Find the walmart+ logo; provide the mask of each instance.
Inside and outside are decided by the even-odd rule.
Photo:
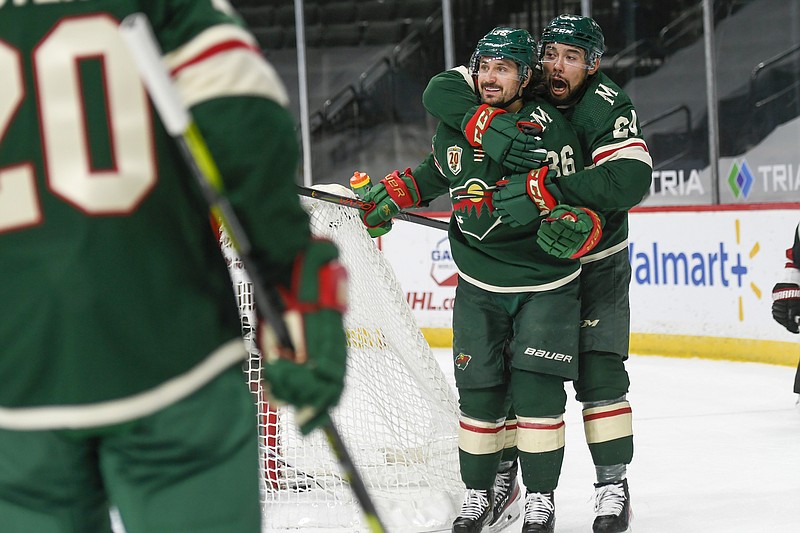
[[[746,162],[743,158],[740,165],[734,161],[729,174],[728,182],[735,198],[746,198],[748,196],[754,180]]]
[[[656,241],[647,244],[632,240],[629,244],[629,258],[632,269],[632,282],[641,285],[673,287],[700,287],[730,289],[737,289],[738,313],[738,321],[744,321],[745,314],[744,310],[745,300],[742,289],[748,286],[759,301],[762,297],[762,290],[751,280],[750,265],[760,250],[759,242],[754,242],[748,251],[741,237],[741,225],[739,219],[735,219],[735,246],[727,239],[723,238],[711,247],[688,248],[678,245],[677,249],[671,249]]]

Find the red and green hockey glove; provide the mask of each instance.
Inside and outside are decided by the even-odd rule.
[[[518,121],[503,110],[483,104],[470,114],[466,116],[462,124],[462,129],[468,142],[475,147],[481,147],[492,160],[499,163],[512,172],[525,172],[542,166],[547,154],[541,139],[538,135],[542,130],[542,125],[529,121]]]
[[[547,165],[539,169],[533,170],[526,174],[514,174],[498,182],[492,197],[494,211],[493,215],[501,219],[501,221],[513,227],[525,225],[537,219],[540,215],[549,213],[558,203],[554,195],[547,187],[545,181],[548,178],[552,179],[556,174],[554,170],[549,170]],[[557,193],[555,186],[549,186]]]
[[[599,214],[590,209],[581,207],[577,208],[562,204],[556,206],[542,223],[537,233],[537,242],[542,249],[549,254],[562,259],[578,259],[592,250],[598,243],[602,235],[602,228],[604,221]]]
[[[302,433],[307,434],[329,420],[329,411],[338,403],[344,384],[347,354],[347,344],[343,321],[347,297],[347,276],[344,268],[337,260],[338,252],[332,241],[312,240],[307,250],[296,259],[293,268],[291,286],[279,288],[285,307],[284,318],[295,348],[294,354],[279,348],[270,328],[260,321],[257,335],[265,363],[264,373],[270,388],[270,395],[279,400],[292,404],[297,408],[296,421]]]
[[[408,167],[402,175],[397,169],[375,185],[364,195],[364,201],[374,202],[375,206],[367,211],[362,211],[362,219],[367,228],[374,228],[382,225],[389,221],[403,209],[419,206],[420,200],[419,188]]]
[[[355,171],[353,175],[350,179],[350,185],[351,189],[359,199],[363,200],[372,187],[372,184],[369,175],[363,172]],[[374,238],[382,236],[388,233],[392,228],[392,220],[373,228],[367,228],[368,234]]]

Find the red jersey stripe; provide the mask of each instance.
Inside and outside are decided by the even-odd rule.
[[[460,424],[461,428],[468,431],[476,433],[485,433],[492,434],[497,433],[504,429],[504,426],[496,427],[492,428],[488,427],[482,427],[471,425],[461,421]]]
[[[551,424],[535,423],[519,421],[517,426],[522,429],[548,430],[556,430],[564,426],[566,424],[562,421],[555,424]]]
[[[636,142],[622,146],[619,146],[609,150],[599,153],[593,158],[593,162],[596,164],[600,161],[605,159],[609,157],[614,153],[621,150],[626,150],[631,148],[638,147],[642,148],[645,152],[649,152],[645,143],[640,141],[641,142]]]
[[[208,48],[192,58],[180,64],[171,70],[170,74],[173,78],[183,69],[200,62],[210,57],[220,53],[235,49],[246,49],[260,54],[260,50],[248,43],[238,40],[229,40],[217,44]]]
[[[627,414],[631,414],[633,410],[629,407],[625,407],[619,409],[585,415],[583,416],[584,422],[587,422],[592,420]]]

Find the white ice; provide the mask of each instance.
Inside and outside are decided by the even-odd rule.
[[[761,364],[645,356],[632,356],[627,364],[631,380],[629,399],[633,408],[635,452],[628,474],[634,518],[631,531],[637,533],[800,533],[800,413],[792,389],[794,368]],[[586,533],[591,531],[594,470],[583,434],[579,405],[570,385],[566,417],[566,438],[565,459],[556,498],[556,533]],[[452,385],[450,348],[434,351]],[[521,527],[519,521],[504,531],[517,533]]]

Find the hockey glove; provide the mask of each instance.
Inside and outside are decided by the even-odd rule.
[[[533,221],[541,215],[549,213],[558,203],[555,197],[546,187],[545,179],[555,177],[555,172],[546,166],[539,169],[533,170],[526,174],[514,174],[498,182],[492,197],[494,211],[493,215],[501,219],[501,221],[513,227],[525,225]],[[557,193],[555,186],[550,187]]]
[[[774,286],[772,293],[773,300],[772,309],[773,318],[790,332],[796,334],[800,332],[800,286],[796,283],[779,283]]]
[[[366,211],[362,211],[362,219],[367,228],[374,228],[380,226],[389,221],[403,209],[419,206],[420,200],[420,193],[416,182],[408,167],[403,174],[396,170],[372,187],[364,196],[364,201],[374,202],[375,206]]]
[[[562,259],[576,259],[582,257],[594,248],[601,238],[604,221],[599,214],[587,208],[577,208],[562,204],[555,207],[541,225],[537,233],[537,242],[542,249],[549,254]]]
[[[342,320],[346,307],[347,278],[345,268],[337,261],[338,253],[334,244],[326,240],[313,240],[306,251],[297,258],[293,267],[291,287],[279,287],[285,306],[284,318],[295,349],[293,354],[278,346],[270,328],[263,322],[259,323],[258,337],[265,363],[264,374],[270,386],[270,394],[276,399],[290,403],[297,408],[296,421],[302,433],[306,434],[329,420],[329,412],[338,402],[343,389],[346,365],[347,343]]]
[[[371,180],[369,175],[363,172],[355,171],[353,175],[350,179],[350,185],[351,189],[359,199],[364,200],[364,196],[368,193],[372,186]],[[367,228],[368,234],[374,238],[382,236],[388,233],[392,228],[392,221],[388,221],[374,228]]]
[[[542,130],[541,125],[528,121],[518,121],[504,111],[484,104],[478,108],[472,115],[467,115],[462,125],[466,137],[472,146],[481,147],[490,158],[512,172],[525,172],[542,166],[547,154],[541,139],[538,135]]]

